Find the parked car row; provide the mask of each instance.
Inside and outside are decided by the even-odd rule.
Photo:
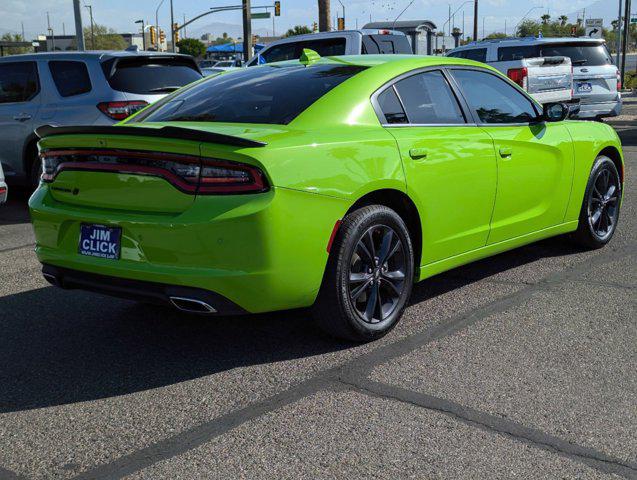
[[[620,89],[620,74],[603,40],[584,38],[511,38],[474,42],[451,51],[448,56],[479,61],[493,66],[517,83],[539,101],[574,100],[579,104],[579,112],[575,117],[583,119],[597,119],[619,115],[622,105]]]

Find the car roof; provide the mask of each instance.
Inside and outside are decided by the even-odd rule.
[[[486,47],[490,44],[519,45],[537,45],[544,44],[567,43],[581,43],[600,44],[605,43],[605,39],[596,39],[585,37],[509,37],[507,38],[491,39],[472,42],[454,49],[452,50],[462,50],[472,48],[482,48]]]
[[[314,64],[338,64],[355,65],[369,67],[374,67],[382,65],[390,65],[399,69],[403,67],[407,69],[418,68],[423,68],[431,66],[459,65],[470,66],[476,66],[482,68],[493,69],[483,63],[471,60],[453,57],[431,56],[407,54],[365,54],[363,55],[352,55],[323,57]],[[291,65],[298,64],[300,60],[286,60],[288,61],[270,63],[265,65]]]
[[[56,51],[54,52],[45,52],[21,54],[8,56],[0,58],[0,62],[25,61],[31,61],[41,59],[63,59],[85,60],[92,59],[107,60],[112,58],[157,57],[179,57],[190,58],[189,56],[176,53],[166,52],[138,51]]]

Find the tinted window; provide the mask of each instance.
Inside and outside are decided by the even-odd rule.
[[[280,61],[291,60],[296,59],[295,54],[296,44],[283,44],[275,46],[260,54],[261,61],[265,63],[271,63]],[[255,65],[258,63],[254,63],[250,65]]]
[[[321,56],[335,56],[344,55],[346,42],[345,38],[331,38],[329,39],[307,41],[299,42],[298,46],[299,48],[296,58],[300,58],[303,49],[307,48],[316,51]]]
[[[580,42],[581,43],[545,45],[541,45],[541,56],[562,56],[569,57],[574,66],[580,66],[584,65],[589,66],[609,65],[613,63],[607,50],[603,44],[587,44]]]
[[[165,93],[172,90],[176,87],[182,87],[203,77],[192,63],[185,59],[170,57],[166,58],[150,57],[134,57],[131,58],[112,59],[102,64],[103,69],[110,85],[114,90],[142,94]],[[115,70],[111,73],[114,64]]]
[[[482,62],[486,62],[486,52],[487,52],[486,48],[481,48],[479,49],[468,49],[450,53],[449,56],[454,57],[467,59]]]
[[[4,63],[0,64],[0,103],[21,102],[28,101],[39,92],[39,85],[36,62],[15,62],[13,63]]]
[[[398,35],[364,35],[362,39],[362,54],[398,54],[400,53],[409,54],[413,53],[409,42],[406,36]]]
[[[452,124],[465,123],[464,117],[455,97],[442,73],[438,71],[432,71],[411,76],[396,83],[395,86],[407,114],[410,124]]]
[[[323,64],[306,67],[301,65],[269,66],[239,70],[228,74],[214,77],[158,102],[134,119],[134,121],[179,121],[287,124],[317,100],[338,85],[365,69],[365,67],[346,65]]]
[[[517,45],[519,46],[503,47],[498,48],[498,61],[509,61],[522,60],[520,59],[539,57],[540,55],[538,46],[522,45]]]
[[[452,70],[453,75],[459,84],[469,105],[483,123],[497,124],[508,123],[526,123],[536,118],[537,113],[531,101],[506,81],[490,73],[468,70]]]
[[[377,100],[380,108],[385,118],[385,123],[390,124],[403,124],[408,123],[407,117],[393,87],[389,87],[378,96]]]
[[[67,97],[86,93],[91,91],[91,83],[85,62],[71,61],[49,61],[49,68],[53,79],[59,94],[63,97]]]

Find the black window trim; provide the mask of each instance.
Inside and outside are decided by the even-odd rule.
[[[446,70],[444,65],[419,68],[404,73],[392,79],[384,84],[371,95],[370,99],[378,119],[382,127],[389,128],[422,127],[459,127],[476,126],[478,125],[464,97],[460,93],[457,85]],[[405,109],[403,101],[394,85],[405,78],[424,73],[433,71],[440,71],[447,82],[451,91],[459,105],[461,112],[465,119],[465,123],[428,123],[422,124],[409,122],[409,117]],[[398,99],[408,120],[408,123],[393,124],[387,123],[379,103],[378,98],[383,92],[392,87]]]
[[[539,103],[535,100],[524,90],[519,86],[503,75],[489,70],[489,69],[471,66],[455,65],[449,65],[446,69],[451,82],[454,87],[462,97],[465,105],[469,108],[469,112],[475,123],[475,125],[483,127],[499,127],[522,126],[527,126],[537,124],[537,122],[529,121],[531,122],[501,123],[488,123],[482,122],[475,112],[471,109],[462,89],[453,76],[453,70],[465,70],[476,71],[489,74],[510,85],[525,97],[530,102],[539,117],[543,110]]]
[[[80,97],[92,94],[94,89],[91,77],[91,73],[87,62],[83,60],[77,60],[73,59],[69,60],[63,59],[52,59],[47,61],[47,67],[55,88],[54,89],[59,97],[63,99]],[[51,69],[51,63],[62,63],[60,62],[73,63],[80,63],[84,64],[88,78],[90,89],[85,92],[77,94],[64,96],[60,92]]]
[[[0,103],[0,105],[17,104],[25,103],[30,102],[40,94],[41,90],[40,73],[39,66],[39,62],[36,60],[18,60],[16,61],[2,62],[1,66],[2,65],[12,64],[19,63],[31,63],[35,65],[36,77],[36,89],[31,96],[24,100],[12,102],[8,102]]]

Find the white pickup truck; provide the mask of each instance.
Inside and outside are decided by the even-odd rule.
[[[518,43],[525,40],[498,39],[471,43],[453,50],[446,56],[464,58],[479,61],[486,63],[502,72],[526,91],[541,104],[555,102],[570,102],[573,97],[573,70],[570,58],[563,56],[526,57],[517,53],[518,48],[510,48],[508,44]]]

